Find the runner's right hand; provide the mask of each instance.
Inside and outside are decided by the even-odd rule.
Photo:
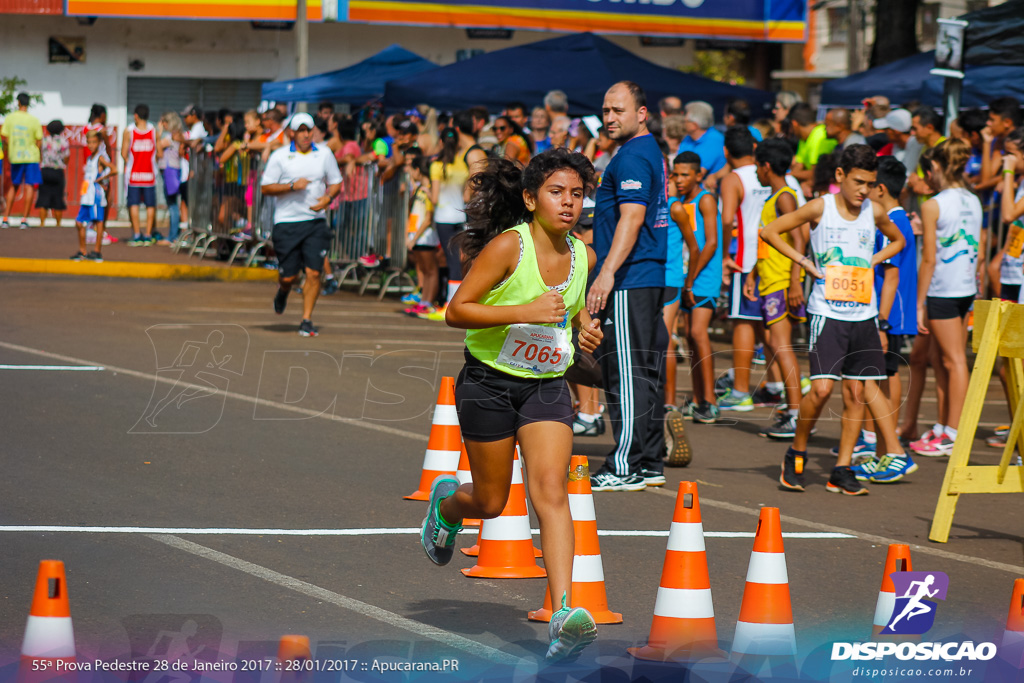
[[[304,190],[308,185],[310,181],[306,178],[302,177],[295,180],[293,186],[295,190]]]
[[[524,322],[536,324],[550,324],[562,322],[565,318],[566,310],[562,295],[555,290],[549,290],[530,303],[526,305],[527,310]]]

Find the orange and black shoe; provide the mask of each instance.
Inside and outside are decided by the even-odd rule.
[[[844,495],[855,496],[867,495],[870,491],[858,481],[852,468],[848,466],[835,467],[826,486],[827,491],[834,493],[839,493]]]
[[[785,455],[779,480],[781,486],[786,490],[802,492],[806,489],[803,475],[806,453],[789,448]]]

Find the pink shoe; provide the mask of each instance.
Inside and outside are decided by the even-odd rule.
[[[937,457],[948,456],[953,451],[954,442],[944,433],[936,438],[930,430],[920,441],[911,444],[911,450],[919,455],[927,457]],[[932,437],[925,441],[928,436]]]
[[[421,302],[411,307],[404,310],[405,314],[413,317],[417,317],[421,314],[426,313],[428,308],[428,305]]]

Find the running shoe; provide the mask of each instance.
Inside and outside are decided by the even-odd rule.
[[[700,404],[693,406],[690,411],[693,421],[704,424],[714,424],[718,419],[720,412],[718,406],[707,401],[705,401]]]
[[[752,363],[758,365],[765,365],[766,363],[764,344],[759,343],[755,347],[754,351],[754,355],[752,359]]]
[[[340,286],[337,280],[333,276],[325,278],[321,292],[322,295],[333,295],[339,290]]]
[[[593,642],[597,636],[597,626],[592,616],[586,609],[579,607],[571,609],[567,606],[565,593],[563,595],[560,609],[552,614],[549,626],[549,638],[551,642],[545,657],[548,662],[569,661],[575,660],[586,646]]]
[[[1007,440],[1007,436],[1005,435],[996,434],[986,438],[986,443],[989,447],[998,448],[1005,448]]]
[[[663,472],[646,468],[641,468],[641,476],[645,485],[649,487],[658,487],[666,485],[666,479]]]
[[[1002,436],[1005,438],[1009,433],[1010,429],[1010,425],[998,425],[994,430],[994,434],[997,436]]]
[[[75,254],[69,257],[69,260],[76,261],[81,261],[86,259],[86,254],[80,251]]]
[[[97,263],[103,263],[103,258],[100,252],[95,251],[91,251],[85,256],[86,260]]]
[[[9,221],[5,220],[1,222],[0,223],[0,229],[9,229],[10,225]]]
[[[760,432],[760,435],[774,439],[790,439],[796,436],[797,424],[797,416],[792,415],[787,412],[779,416],[775,423],[766,429]]]
[[[438,322],[446,322],[446,314],[447,306],[439,308],[434,308],[432,312],[422,314],[418,316],[422,319]]]
[[[871,443],[867,442],[862,435],[859,435],[854,447],[853,454],[854,459],[867,456],[874,456],[877,449],[877,443]],[[839,452],[839,447],[835,446],[830,449],[830,454],[838,458]]]
[[[302,320],[298,329],[298,335],[305,337],[313,337],[318,336],[318,327],[317,329],[309,319]]]
[[[930,450],[932,442],[938,440],[942,435],[937,436],[932,429],[929,429],[921,438],[910,443],[909,446],[910,450],[920,455],[922,450]]]
[[[357,261],[361,265],[368,268],[375,268],[379,266],[381,262],[379,257],[372,253],[371,253],[358,257]]]
[[[779,481],[781,486],[787,490],[803,492],[805,489],[805,484],[803,474],[806,457],[806,453],[801,453],[790,447],[785,454]]]
[[[140,234],[136,234],[126,243],[130,247],[135,247],[142,246],[145,244],[143,236]]]
[[[858,481],[851,467],[835,467],[826,486],[826,490],[833,493],[840,493],[844,495],[853,496],[867,495],[870,491]]]
[[[730,410],[740,412],[748,412],[754,410],[754,402],[749,394],[741,397],[737,396],[731,388],[726,393],[719,398],[719,406],[720,410]]]
[[[810,390],[812,385],[810,379],[806,377],[801,377],[800,383],[802,395],[806,395]]]
[[[427,516],[423,521],[421,531],[421,544],[429,559],[436,564],[442,566],[450,563],[455,547],[455,541],[458,533],[462,528],[462,524],[452,525],[446,522],[440,515],[439,506],[443,499],[453,494],[460,484],[455,477],[448,475],[440,475],[432,483]]]
[[[275,313],[279,315],[283,313],[286,307],[289,292],[279,287],[279,288],[274,298],[273,303]]]
[[[681,412],[676,409],[667,411],[665,418],[665,435],[668,452],[665,462],[669,467],[685,467],[692,461],[692,451],[685,434],[685,421]]]
[[[714,387],[715,394],[720,397],[730,391],[733,385],[733,380],[727,372],[717,378]]]
[[[421,299],[421,295],[419,291],[414,291],[400,298],[401,303],[407,305],[414,305],[420,303]]]
[[[418,303],[404,310],[404,313],[412,317],[419,317],[421,318],[435,311],[434,307],[428,304],[422,303]]]
[[[592,491],[638,491],[646,489],[646,485],[642,476],[637,474],[633,474],[621,476],[609,471],[605,471],[592,475],[591,480]]]
[[[589,422],[581,419],[578,415],[573,420],[572,429],[574,436],[599,436],[600,433],[598,424],[601,420],[599,418]]]
[[[760,386],[751,394],[751,399],[755,407],[762,407],[775,406],[781,403],[784,397],[781,392],[777,393],[770,390],[765,386]]]
[[[950,455],[954,446],[954,441],[947,436],[944,432],[939,438],[933,439],[926,444],[922,445],[916,442],[910,446],[913,452],[919,455],[927,457],[941,457]]]
[[[686,397],[682,402],[678,408],[683,415],[685,419],[692,419],[692,415],[693,409],[697,407],[697,403],[690,397]]]
[[[901,480],[904,476],[914,472],[919,468],[909,455],[900,456],[894,455],[885,455],[879,460],[877,469],[870,477],[870,481],[874,483],[891,483]]]
[[[858,481],[869,481],[875,473],[884,468],[881,464],[881,460],[873,455],[856,464],[851,465],[851,469]]]

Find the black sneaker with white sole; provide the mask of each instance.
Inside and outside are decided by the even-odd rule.
[[[310,320],[304,319],[300,324],[298,331],[298,335],[305,337],[314,337],[318,335],[318,328],[315,327]]]
[[[844,495],[855,496],[867,495],[870,491],[857,480],[855,473],[850,466],[835,467],[826,486],[827,491],[834,493],[840,493]]]
[[[790,439],[795,437],[797,426],[797,416],[786,413],[776,414],[776,420],[773,425],[761,431],[759,435],[774,439]]]
[[[806,489],[803,475],[804,466],[806,458],[806,452],[799,452],[790,447],[785,454],[779,481],[781,486],[786,490],[802,492]]]
[[[273,304],[275,313],[279,315],[283,313],[286,307],[289,292],[279,287],[279,288],[274,298]]]
[[[663,472],[651,469],[643,468],[641,471],[641,476],[645,485],[649,487],[658,487],[666,485],[666,479]]]
[[[718,406],[707,401],[698,404],[694,404],[691,408],[691,415],[694,422],[705,424],[714,424],[718,419],[720,414]]]
[[[609,471],[604,472],[599,472],[591,476],[591,485],[592,491],[637,491],[644,490],[646,487],[643,476],[636,474],[621,476]]]

